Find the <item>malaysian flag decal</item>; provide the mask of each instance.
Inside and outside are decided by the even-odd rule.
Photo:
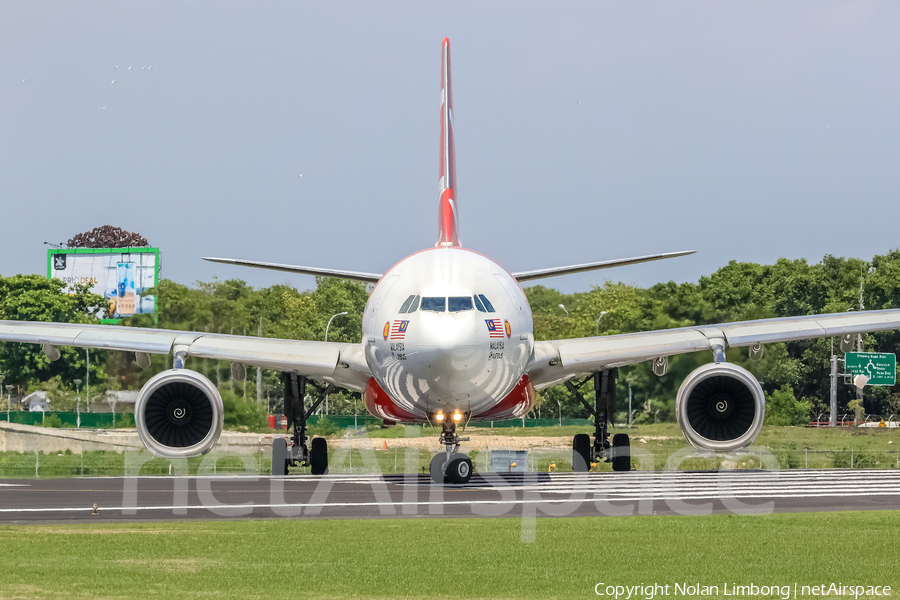
[[[503,325],[500,319],[486,319],[485,321],[489,334],[489,338],[501,338],[505,336]]]
[[[391,328],[390,335],[390,339],[395,340],[401,340],[405,338],[405,333],[406,333],[409,322],[408,320],[395,320]]]

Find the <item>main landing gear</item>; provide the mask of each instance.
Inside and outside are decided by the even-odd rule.
[[[630,441],[627,434],[615,434],[610,445],[608,425],[615,413],[615,382],[618,375],[616,367],[597,372],[577,384],[568,381],[564,384],[587,408],[594,417],[594,430],[593,443],[589,434],[577,434],[573,440],[573,455],[572,466],[574,472],[586,472],[590,470],[592,463],[602,462],[612,462],[613,471],[631,471]],[[596,400],[593,406],[587,402],[581,393],[580,388],[593,378]]]
[[[430,464],[430,475],[434,482],[441,484],[445,483],[458,484],[468,483],[471,478],[473,470],[471,459],[466,455],[459,452],[460,442],[470,439],[461,437],[456,434],[456,423],[449,418],[441,422],[442,430],[439,441],[445,446],[446,452],[437,454],[433,457]]]
[[[282,373],[282,380],[284,384],[284,402],[285,412],[289,425],[293,425],[292,445],[288,446],[287,441],[282,438],[274,439],[272,449],[272,475],[288,475],[288,466],[310,466],[312,475],[322,475],[327,473],[328,469],[327,441],[323,438],[313,438],[310,447],[306,446],[308,439],[306,433],[307,421],[334,387],[330,384],[319,399],[306,409],[304,405],[307,378],[291,373]]]

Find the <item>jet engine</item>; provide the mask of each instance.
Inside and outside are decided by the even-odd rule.
[[[211,450],[221,434],[224,416],[223,403],[219,392],[209,379],[197,372],[185,369],[172,369],[160,373],[150,379],[141,390],[135,405],[135,418],[138,434],[145,447],[154,455],[165,458],[183,458],[200,456]]]
[[[676,399],[676,417],[686,438],[694,447],[707,450],[728,452],[749,445],[760,432],[765,412],[765,400],[763,390],[754,376],[742,367],[724,362],[703,365],[689,374],[680,387]]]

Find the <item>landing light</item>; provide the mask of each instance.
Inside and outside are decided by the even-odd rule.
[[[462,420],[462,415],[458,410],[454,412],[452,417],[454,421],[458,422]]]
[[[445,417],[444,413],[439,411],[435,416],[435,418],[438,422],[442,422],[443,421]]]

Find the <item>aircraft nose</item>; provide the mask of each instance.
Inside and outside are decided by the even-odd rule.
[[[479,369],[479,354],[473,317],[468,314],[438,313],[433,315],[423,314],[418,339],[418,349],[427,378],[435,383],[445,381],[449,383],[461,379],[470,380],[472,370]]]

